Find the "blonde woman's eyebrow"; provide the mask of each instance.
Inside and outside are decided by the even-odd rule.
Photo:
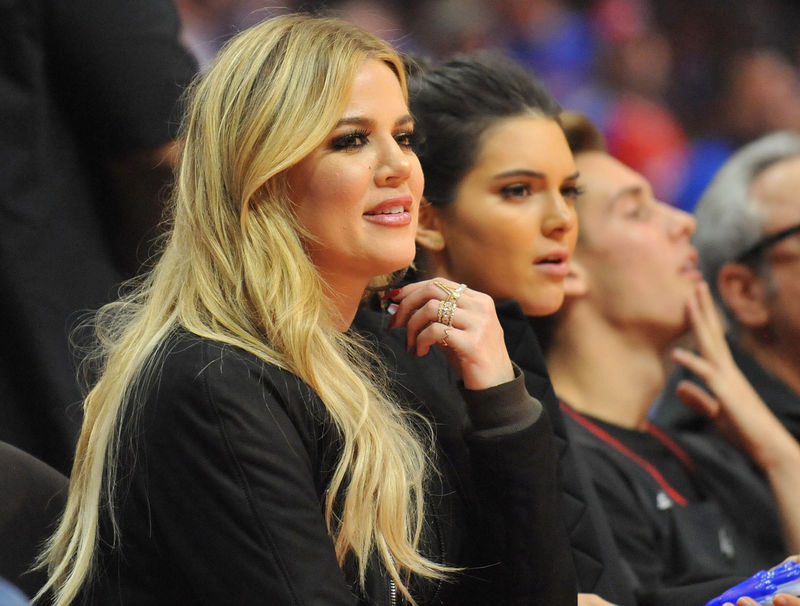
[[[371,118],[353,116],[351,117],[344,117],[338,121],[334,128],[338,128],[342,126],[361,126],[373,128],[376,124],[375,120]],[[415,123],[413,118],[410,114],[406,114],[396,119],[394,125],[396,127]]]

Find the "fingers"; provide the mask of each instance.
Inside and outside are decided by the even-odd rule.
[[[417,356],[425,356],[433,346],[443,350],[469,389],[483,389],[513,379],[513,369],[505,347],[502,329],[496,314],[493,300],[487,295],[445,279],[436,278],[409,285],[392,293],[392,299],[398,305],[389,325],[390,329],[402,326],[407,328],[406,345],[409,350],[414,349]]]
[[[690,381],[681,381],[676,389],[676,395],[692,409],[700,414],[712,419],[716,418],[719,414],[720,410],[720,406],[719,401],[697,384]]]

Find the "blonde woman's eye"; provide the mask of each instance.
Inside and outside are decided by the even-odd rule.
[[[519,198],[526,197],[531,195],[531,191],[529,186],[524,184],[514,184],[503,187],[500,191],[501,195],[505,198]]]
[[[406,149],[412,149],[415,142],[415,133],[411,131],[395,134],[395,140],[397,141],[398,145]]]
[[[369,132],[360,130],[348,133],[334,138],[331,143],[331,148],[335,150],[341,150],[350,151],[358,149],[365,146],[368,142]]]

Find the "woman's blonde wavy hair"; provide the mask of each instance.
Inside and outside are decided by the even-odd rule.
[[[233,345],[299,376],[316,390],[341,433],[343,447],[325,502],[325,517],[340,565],[353,556],[363,589],[368,556],[375,550],[400,591],[413,602],[407,588],[410,573],[437,579],[450,570],[421,556],[418,546],[423,520],[423,484],[431,465],[424,446],[406,417],[391,403],[379,374],[369,370],[368,351],[355,336],[334,329],[334,311],[323,293],[321,279],[305,252],[303,230],[294,217],[284,172],[323,142],[343,113],[356,72],[365,59],[383,60],[394,72],[406,92],[402,61],[386,42],[345,21],[301,14],[272,18],[238,35],[223,49],[207,73],[191,86],[182,133],[182,153],[172,200],[172,226],[158,264],[130,294],[100,310],[95,319],[100,375],[84,402],[84,422],[77,447],[66,510],[40,561],[48,566],[50,581],[37,598],[52,590],[56,606],[68,605],[92,576],[101,510],[111,516],[115,543],[120,539],[113,513],[116,462],[123,443],[120,418],[136,413],[137,395],[150,374],[158,372],[155,361],[167,336],[178,326],[206,338]]]

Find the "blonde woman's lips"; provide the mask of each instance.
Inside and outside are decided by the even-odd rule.
[[[410,209],[413,203],[411,196],[400,196],[382,202],[369,210],[363,214],[364,219],[371,223],[391,227],[405,226],[410,224],[412,219]]]

